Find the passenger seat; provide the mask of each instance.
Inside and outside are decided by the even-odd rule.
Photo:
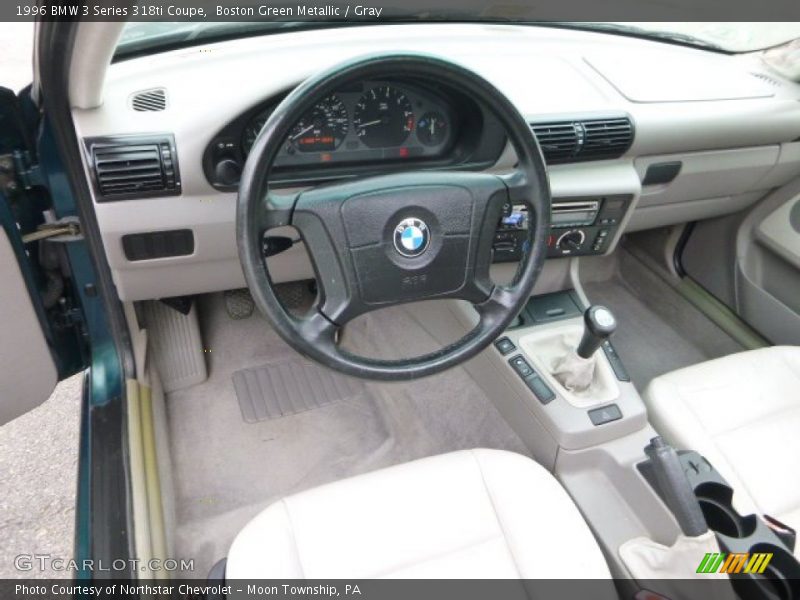
[[[782,346],[744,352],[699,364],[660,376],[651,382],[644,394],[651,423],[660,434],[678,449],[696,450],[705,457],[734,488],[734,507],[743,515],[755,512],[771,516],[800,532],[800,347]]]

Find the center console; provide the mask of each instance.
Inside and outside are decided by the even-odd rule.
[[[595,255],[603,254],[610,248],[612,240],[616,238],[621,224],[633,198],[629,195],[596,196],[553,198],[551,212],[551,226],[547,241],[548,250],[547,254],[548,258]],[[519,205],[506,205],[504,215],[494,239],[494,262],[508,262],[520,260],[527,233],[529,215],[525,206]]]
[[[494,345],[505,370],[510,369],[519,380],[532,391],[539,403],[538,416],[561,448],[576,449],[596,444],[641,429],[646,423],[646,411],[611,341],[606,339],[596,341],[601,349],[593,358],[592,370],[584,389],[576,389],[564,384],[556,374],[565,359],[574,355],[576,364],[582,360],[576,355],[588,328],[584,320],[584,306],[574,291],[564,291],[532,297],[520,314],[517,320]]]

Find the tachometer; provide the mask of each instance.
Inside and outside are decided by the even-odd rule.
[[[362,95],[355,107],[353,122],[356,133],[364,144],[372,148],[397,146],[405,142],[414,127],[414,115],[411,103],[402,91],[389,85],[374,87]]]
[[[289,142],[301,152],[321,152],[334,150],[340,146],[348,132],[349,121],[346,107],[338,97],[334,94],[327,97],[320,102],[296,124],[289,137]]]

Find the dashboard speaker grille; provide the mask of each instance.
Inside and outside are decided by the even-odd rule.
[[[99,201],[105,201],[180,194],[180,183],[174,138],[170,135],[148,137],[132,136],[123,136],[111,138],[93,138],[85,140],[94,176],[95,189]]]
[[[131,103],[133,110],[140,112],[153,112],[166,110],[166,90],[161,88],[138,92],[132,96]]]
[[[632,145],[634,133],[633,124],[628,117],[603,119],[582,119],[540,123],[532,123],[531,128],[539,143],[547,164],[556,164],[595,160],[618,158],[625,154]]]

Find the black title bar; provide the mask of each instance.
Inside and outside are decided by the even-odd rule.
[[[800,21],[800,2],[795,0],[633,0],[367,0],[362,3],[337,0],[328,1],[212,0],[11,0],[0,3],[0,21],[60,20],[119,21],[181,21],[198,23],[229,21],[329,21],[380,22],[403,21],[480,21],[495,22],[550,21]]]

